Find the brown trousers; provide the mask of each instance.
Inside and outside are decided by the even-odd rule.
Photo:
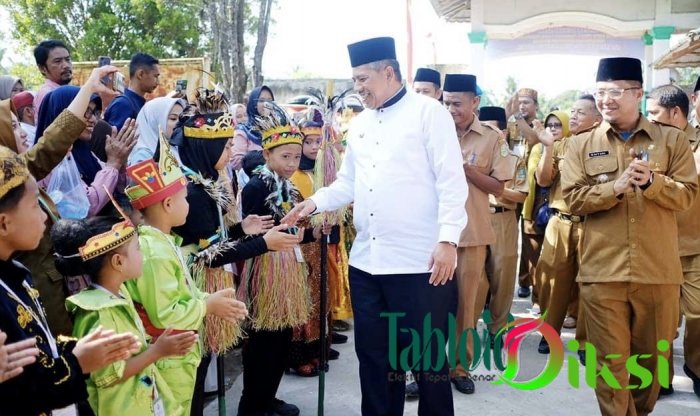
[[[458,254],[456,272],[458,291],[457,326],[457,334],[458,338],[467,328],[475,328],[481,311],[476,310],[477,291],[485,278],[485,262],[487,245],[470,247],[459,247],[457,253]],[[471,335],[466,338],[467,363],[462,363],[459,359],[459,351],[464,347],[459,342],[455,343],[457,350],[454,355],[457,357],[456,366],[452,371],[451,377],[468,376],[468,369],[473,359],[473,341]]]
[[[676,329],[679,304],[679,285],[643,284],[624,282],[612,282],[610,283],[585,283],[581,285],[580,295],[586,314],[585,324],[589,341],[597,350],[597,372],[604,363],[610,370],[623,389],[614,389],[603,382],[602,378],[598,377],[595,391],[602,416],[645,416],[652,412],[657,399],[660,387],[657,375],[657,356],[661,355],[668,359],[672,349],[662,353],[657,350],[657,343],[660,339],[672,343]],[[639,384],[636,378],[630,379],[630,375],[625,366],[627,358],[636,354],[651,354],[651,358],[637,359],[638,363],[652,373],[653,380],[650,386],[644,389],[625,389],[630,384]],[[620,358],[608,359],[604,357],[609,354],[621,354]]]
[[[535,270],[539,257],[541,248],[543,243],[544,235],[537,235],[533,221],[521,220],[521,246],[519,272],[519,287],[528,287],[532,284],[532,303],[539,303],[539,288],[534,278],[535,274]]]
[[[684,275],[684,281],[681,286],[680,301],[680,309],[682,314],[686,319],[686,323],[684,339],[684,357],[685,363],[696,375],[700,375],[700,254],[696,255],[686,256],[680,258]],[[671,362],[669,374],[670,379],[674,377],[673,357],[671,357]]]
[[[583,223],[572,222],[553,215],[547,226],[541,254],[536,267],[535,276],[539,290],[540,310],[547,313],[545,321],[561,334],[563,322],[572,303],[572,296],[577,286],[576,279],[579,268],[578,250],[581,240],[583,229]],[[584,311],[580,310],[575,314],[578,318],[576,340],[585,341]]]
[[[512,306],[518,259],[517,251],[518,239],[518,226],[515,212],[511,210],[500,213],[491,213],[491,223],[496,236],[496,241],[488,247],[486,262],[486,278],[481,281],[476,301],[477,309],[483,310],[489,290],[491,294],[489,305],[489,310],[491,314],[491,322],[488,326],[489,333],[494,334],[507,323],[508,315]]]

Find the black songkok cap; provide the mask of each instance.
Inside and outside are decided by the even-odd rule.
[[[599,64],[596,78],[596,82],[614,81],[621,80],[638,81],[643,84],[642,67],[640,59],[625,57],[614,57],[612,58],[604,58],[599,61]]]
[[[698,92],[696,91],[700,90],[700,75],[697,80],[695,85],[694,92]]]
[[[433,69],[427,68],[418,68],[414,78],[414,82],[430,82],[437,85],[439,88],[441,85],[441,77],[439,72]]]
[[[364,40],[347,46],[351,63],[351,67],[355,68],[362,65],[383,60],[392,59],[396,59],[395,46],[394,38],[389,37],[378,37]]]
[[[506,128],[507,122],[505,109],[501,107],[489,106],[484,106],[479,109],[479,121],[497,121],[500,129]]]
[[[476,78],[474,75],[460,74],[446,74],[444,84],[443,91],[448,92],[471,92],[475,94],[477,93],[477,89]]]

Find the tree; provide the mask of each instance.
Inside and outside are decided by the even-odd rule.
[[[259,0],[260,6],[257,24],[257,37],[256,46],[254,52],[253,66],[252,70],[253,74],[253,81],[254,85],[262,85],[263,81],[262,70],[262,60],[267,41],[268,32],[271,18],[271,11],[273,0]]]
[[[259,2],[259,16],[254,16],[251,9],[252,0],[203,0],[206,24],[212,40],[213,60],[213,66],[219,74],[220,83],[234,102],[243,102],[248,86],[248,73],[246,69],[246,32],[255,35],[256,45],[253,60],[253,85],[260,85],[262,81],[262,59],[267,40],[268,29],[271,21],[271,11],[274,0],[254,0]]]
[[[10,13],[16,38],[30,48],[43,40],[51,38],[63,40],[69,45],[74,60],[95,60],[101,55],[108,55],[115,59],[129,59],[132,54],[138,51],[148,53],[160,58],[201,56],[204,50],[199,14],[201,7],[200,0],[58,0],[51,1],[33,0],[0,0],[0,6],[4,6]]]

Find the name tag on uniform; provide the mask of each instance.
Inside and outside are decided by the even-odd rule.
[[[589,152],[588,155],[589,158],[593,158],[598,157],[605,156],[609,155],[609,151],[605,150],[606,151],[601,151]]]
[[[161,397],[160,398],[156,387],[154,385],[154,399],[153,408],[154,416],[164,416],[166,415],[163,401]]]

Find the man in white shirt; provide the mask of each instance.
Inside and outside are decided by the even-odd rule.
[[[358,233],[350,254],[350,288],[354,315],[356,351],[359,359],[363,415],[402,415],[405,389],[404,370],[390,357],[389,348],[396,341],[397,355],[410,344],[408,327],[422,335],[424,318],[429,316],[432,329],[447,337],[448,314],[456,311],[456,283],[453,279],[456,262],[456,244],[467,220],[464,208],[468,190],[452,116],[436,100],[407,91],[403,84],[392,38],[374,38],[348,45],[355,89],[361,97],[366,109],[353,120],[349,128],[347,151],[336,181],[295,207],[282,222],[289,224],[316,211],[333,210],[354,202],[354,223]],[[433,335],[430,340],[430,369],[422,361],[414,363],[413,372],[420,387],[419,415],[454,415],[447,361],[440,366],[435,360],[446,351],[444,341]],[[396,325],[390,334],[390,319],[382,312],[401,313],[392,320]]]

